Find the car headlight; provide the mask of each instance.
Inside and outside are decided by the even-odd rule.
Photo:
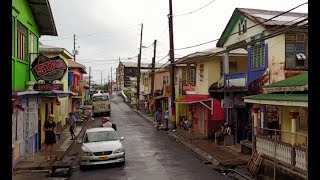
[[[124,149],[122,148],[118,148],[120,149],[116,149],[114,152],[114,154],[120,153],[124,152]]]
[[[90,152],[83,152],[82,156],[92,156],[94,155]]]

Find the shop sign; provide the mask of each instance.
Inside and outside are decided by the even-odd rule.
[[[233,108],[233,103],[232,99],[222,99],[221,102],[221,108]]]
[[[48,81],[61,80],[62,78],[65,74],[67,70],[67,65],[63,59],[58,56],[56,56],[52,58],[50,58],[40,54],[33,62],[31,66],[31,70],[34,76],[37,81],[40,80]]]
[[[47,91],[58,90],[62,91],[63,89],[63,84],[40,84],[38,83],[34,85],[34,90],[37,91]]]

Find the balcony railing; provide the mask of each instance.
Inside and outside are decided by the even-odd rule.
[[[308,160],[307,155],[307,144],[308,138],[305,136],[282,131],[265,128],[259,128],[259,132],[263,131],[264,133],[256,135],[256,149],[261,152],[267,157],[273,160],[275,160],[279,163],[284,165],[293,170],[307,174],[307,164]],[[285,139],[290,140],[290,142],[293,138],[295,142],[298,138],[303,144],[295,144],[293,145],[287,142],[282,141]],[[266,137],[266,132],[268,132]]]
[[[247,85],[247,73],[233,73],[229,74],[225,74],[225,79],[224,77],[225,83],[225,87],[229,87],[227,88],[234,87],[246,87]]]

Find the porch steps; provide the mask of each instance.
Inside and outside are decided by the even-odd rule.
[[[260,152],[256,151],[252,154],[250,161],[248,162],[247,167],[248,170],[251,174],[253,176],[257,173],[260,166],[262,162],[263,158],[262,154]]]

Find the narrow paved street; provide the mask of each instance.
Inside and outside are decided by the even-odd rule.
[[[162,180],[173,179],[198,179],[204,180],[209,179],[229,179],[216,171],[215,171],[208,165],[201,163],[201,160],[192,152],[183,145],[175,141],[160,131],[156,131],[152,123],[140,116],[124,103],[122,97],[113,94],[112,99],[112,106],[111,119],[117,126],[119,136],[124,136],[125,140],[123,141],[126,151],[126,164],[122,167],[115,165],[102,166],[81,170],[77,167],[79,161],[77,157],[73,163],[74,169],[73,176],[69,179],[117,179],[121,180],[128,179]],[[101,122],[101,118],[95,118],[95,120],[87,124],[85,128],[97,126]],[[79,149],[79,144],[74,144],[69,154],[76,154]]]

